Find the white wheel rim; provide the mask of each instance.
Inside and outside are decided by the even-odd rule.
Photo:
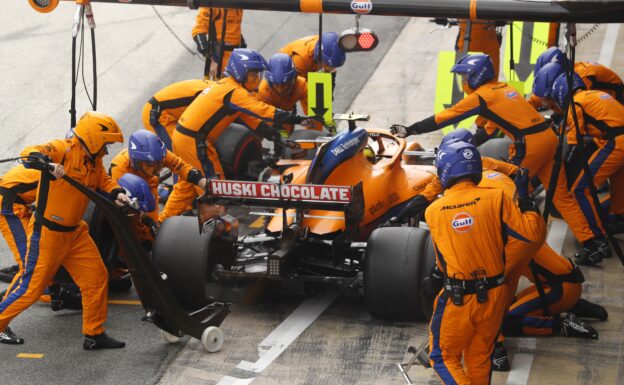
[[[223,344],[224,338],[223,332],[219,328],[214,326],[209,326],[211,327],[206,328],[202,334],[201,342],[205,350],[209,352],[216,352],[220,350]]]

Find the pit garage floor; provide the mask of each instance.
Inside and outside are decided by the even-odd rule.
[[[3,384],[294,384],[403,384],[395,363],[407,361],[406,347],[419,344],[426,334],[427,324],[383,322],[370,317],[362,302],[343,296],[331,288],[317,288],[304,294],[299,288],[278,288],[257,283],[240,291],[245,299],[222,324],[226,342],[219,353],[204,353],[198,340],[184,339],[179,344],[167,345],[160,338],[156,328],[139,320],[143,314],[134,292],[112,295],[107,326],[112,335],[129,343],[125,350],[86,353],[81,349],[80,312],[51,312],[46,305],[37,304],[13,321],[12,328],[26,338],[25,346],[0,345],[0,371]],[[63,136],[68,127],[70,56],[70,27],[74,8],[64,2],[55,13],[44,15],[31,12],[23,1],[0,4],[2,55],[0,62],[0,104],[2,108],[0,157],[15,155],[23,146]],[[387,127],[393,123],[409,123],[428,116],[433,110],[437,49],[451,50],[457,30],[438,30],[424,19],[363,17],[363,24],[378,31],[383,41],[374,53],[349,55],[346,67],[339,72],[335,112],[371,113],[372,119],[365,127]],[[98,41],[99,109],[116,117],[127,136],[140,127],[140,109],[155,91],[174,81],[200,77],[203,63],[184,50],[159,21],[148,6],[95,4]],[[512,356],[512,373],[494,373],[493,384],[624,384],[624,292],[621,280],[624,269],[615,257],[596,268],[585,268],[584,297],[605,306],[610,313],[608,322],[591,322],[601,335],[597,342],[559,337],[508,339],[507,345]],[[309,15],[246,12],[243,31],[249,44],[268,56],[293,38],[314,33],[317,19]],[[602,25],[579,46],[578,59],[599,61],[624,75],[624,58],[617,54],[624,49],[624,30],[618,26]],[[194,13],[184,9],[157,7],[167,21],[189,46]],[[562,222],[552,221],[549,242],[570,258],[577,246]],[[409,373],[415,384],[439,384],[432,371],[414,366]],[[350,17],[326,16],[326,29],[341,30],[352,26]],[[415,139],[430,149],[440,140],[439,133]],[[11,256],[4,243],[0,242],[0,266],[9,265]],[[79,91],[79,112],[87,108],[85,92]],[[590,27],[580,25],[579,36]]]

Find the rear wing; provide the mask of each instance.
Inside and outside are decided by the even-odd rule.
[[[201,198],[208,203],[237,203],[242,205],[290,209],[303,209],[337,211],[344,211],[346,219],[347,213],[354,214],[361,212],[360,219],[364,211],[364,204],[363,191],[361,182],[354,186],[345,186],[302,184],[290,184],[263,182],[224,180],[211,179],[207,187],[205,195]]]

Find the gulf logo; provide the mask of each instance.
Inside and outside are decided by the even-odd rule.
[[[474,221],[473,217],[469,214],[465,212],[462,212],[455,215],[451,221],[451,225],[454,230],[459,233],[464,233],[470,231]]]
[[[372,1],[370,0],[352,0],[350,4],[350,6],[353,12],[360,14],[367,14],[371,12],[373,7]]]

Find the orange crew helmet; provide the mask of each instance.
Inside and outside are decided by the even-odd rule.
[[[78,140],[82,144],[93,158],[100,154],[102,150],[107,144],[117,142],[122,143],[124,139],[120,128],[114,119],[107,115],[93,111],[89,111],[82,116],[74,129],[74,135]]]

